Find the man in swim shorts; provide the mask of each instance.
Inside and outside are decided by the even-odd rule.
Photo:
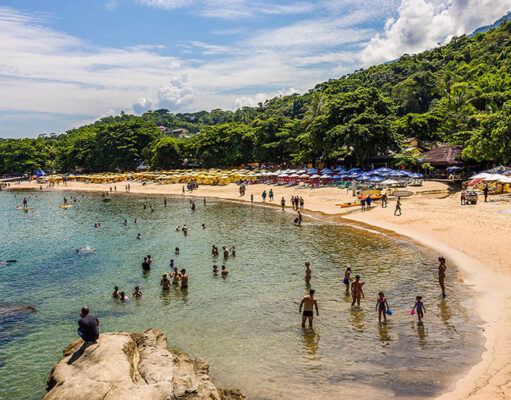
[[[162,290],[169,290],[170,288],[170,280],[168,279],[168,275],[169,274],[165,273],[163,275],[162,273],[162,278],[160,282],[160,284],[162,288]]]
[[[365,297],[363,291],[362,287],[364,283],[365,282],[360,282],[360,276],[356,274],[355,281],[352,282],[351,286],[352,302],[351,306],[354,306],[356,302],[359,307],[360,303],[361,297]]]
[[[313,309],[316,308],[316,313],[319,317],[318,303],[314,296],[315,292],[315,289],[310,289],[308,296],[304,296],[300,304],[299,309],[300,314],[303,306],[304,310],[302,316],[302,322],[301,327],[305,327],[306,320],[308,319],[309,323],[309,327],[312,328],[313,318]]]
[[[182,269],[181,272],[181,289],[186,289],[188,286],[188,276],[185,269]]]

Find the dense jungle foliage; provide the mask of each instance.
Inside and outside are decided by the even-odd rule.
[[[141,162],[160,169],[199,164],[208,167],[236,166],[250,162],[269,163],[296,163],[355,164],[363,167],[377,156],[393,157],[398,162],[403,162],[402,142],[405,137],[417,137],[425,146],[434,146],[440,143],[462,144],[464,157],[483,163],[511,163],[511,22],[485,33],[453,38],[449,44],[415,55],[404,55],[397,61],[359,70],[340,78],[321,83],[307,93],[273,98],[256,107],[247,107],[234,111],[217,110],[174,114],[161,108],[140,117],[126,114],[101,119],[93,124],[70,130],[64,134],[41,135],[36,139],[0,139],[0,173],[32,172],[39,168],[69,172],[79,166],[87,171],[132,170]],[[178,138],[162,134],[157,126],[188,129],[189,134]]]

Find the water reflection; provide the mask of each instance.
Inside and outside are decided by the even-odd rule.
[[[452,315],[450,307],[447,302],[443,299],[439,302],[438,306],[440,313],[440,317],[443,323],[451,330],[455,330],[455,329],[450,322]]]
[[[160,299],[163,305],[166,306],[170,305],[171,301],[170,295],[170,291],[168,290],[161,290],[160,295]]]
[[[319,348],[319,344],[320,336],[311,328],[303,328],[303,333],[301,337],[303,346],[307,356],[306,358],[310,360],[321,360],[321,355],[316,355]]]
[[[391,343],[392,339],[389,332],[389,327],[386,323],[385,325],[380,325],[379,328],[379,338],[381,342],[382,347],[388,347],[390,341]]]
[[[365,327],[364,318],[365,314],[364,310],[357,306],[355,306],[350,309],[350,318],[349,320],[354,330],[360,333],[364,333]]]

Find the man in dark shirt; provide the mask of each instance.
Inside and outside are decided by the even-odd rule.
[[[78,322],[79,327],[78,332],[79,336],[86,342],[96,342],[99,336],[99,322],[95,315],[89,314],[89,309],[86,305],[81,310],[80,314],[81,318]]]
[[[142,267],[143,271],[148,271],[152,268],[150,268],[150,264],[147,259],[147,257],[144,257],[144,262],[143,260]]]

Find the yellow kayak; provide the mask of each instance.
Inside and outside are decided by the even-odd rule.
[[[59,207],[63,209],[71,208],[73,206],[71,205],[60,205]]]
[[[28,207],[23,207],[17,206],[16,209],[23,210],[31,210],[34,208]]]

